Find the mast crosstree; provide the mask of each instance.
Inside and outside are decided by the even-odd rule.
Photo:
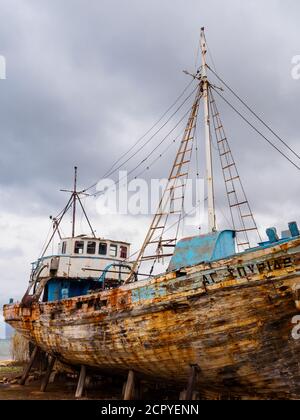
[[[71,199],[70,197],[72,208],[72,238],[76,237],[75,236],[76,224],[76,216],[77,200],[79,204],[87,222],[90,229],[93,237],[96,237],[95,232],[92,226],[85,209],[82,203],[80,196],[82,195],[89,196],[89,194],[87,194],[83,191],[78,191],[77,188],[77,179],[78,169],[75,165],[74,170],[74,189],[72,190],[65,190],[63,189],[59,191],[71,193]]]

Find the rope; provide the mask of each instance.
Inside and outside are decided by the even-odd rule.
[[[124,177],[115,182],[117,186],[123,179],[124,179],[129,175],[130,175],[134,172],[144,163],[150,158],[153,154],[167,139],[175,130],[185,119],[189,113],[191,111],[192,107],[188,109],[188,110],[179,121],[169,132],[159,143],[155,148],[151,150],[145,158],[137,165]],[[103,194],[103,192],[101,191],[96,193],[91,195],[95,197],[96,195]]]
[[[250,127],[266,141],[277,151],[295,167],[299,170],[300,170],[300,166],[299,166],[294,162],[285,154],[270,140],[260,131],[240,112],[222,95],[213,87],[211,88],[220,96],[222,100],[226,102],[228,106],[236,112]]]
[[[254,111],[250,107],[237,93],[235,93],[233,89],[213,70],[208,66],[207,66],[210,71],[216,76],[221,83],[223,83],[226,88],[251,112],[252,116],[253,114],[274,136],[285,146],[299,159],[300,159],[300,155],[287,144],[287,142],[282,139],[267,123],[265,123],[263,119]]]
[[[151,140],[156,137],[159,133],[172,119],[188,100],[193,95],[197,88],[196,88],[188,95],[177,109],[159,129],[134,153],[132,155],[116,168],[116,165],[123,160],[123,158],[127,156],[154,128],[158,125],[169,112],[177,103],[183,96],[186,91],[187,91],[194,81],[192,80],[173,104],[168,109],[158,121],[141,137],[138,140],[129,150],[118,159],[102,177],[105,178],[112,175],[139,153],[142,149],[148,145]],[[98,183],[97,181],[87,188],[82,191],[86,192],[95,187]]]
[[[198,202],[197,206],[189,212],[183,215],[179,221],[183,220],[185,218],[194,212],[194,210],[199,208],[202,204],[208,200],[208,197],[207,197],[203,200]],[[127,259],[127,261],[129,260],[140,252],[142,248],[140,248],[134,253],[130,255]],[[167,232],[172,229],[172,228],[178,224],[178,221],[177,221],[169,227],[164,231]],[[161,235],[157,235],[159,236],[153,238],[153,241],[155,241],[159,239]],[[172,242],[171,240],[166,244],[170,244]]]

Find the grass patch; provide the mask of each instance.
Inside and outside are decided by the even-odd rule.
[[[0,367],[0,376],[6,375],[9,374],[13,374],[21,372],[23,368],[20,366],[6,366],[4,367]]]

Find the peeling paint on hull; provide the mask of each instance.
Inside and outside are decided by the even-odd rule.
[[[23,308],[18,304],[4,306],[4,315],[7,322],[47,352],[55,355],[65,362],[76,365],[83,364],[110,372],[120,372],[133,369],[147,376],[186,385],[191,365],[199,365],[198,389],[204,395],[217,395],[252,396],[258,398],[277,398],[300,399],[300,341],[292,337],[293,319],[299,312],[297,287],[300,287],[300,238],[285,244],[241,254],[229,259],[187,268],[181,271],[123,286],[116,289],[56,302],[34,304],[31,308]]]

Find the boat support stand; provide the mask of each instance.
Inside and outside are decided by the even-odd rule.
[[[30,359],[26,367],[25,368],[21,378],[19,381],[20,386],[21,385],[25,385],[25,383],[35,362],[36,361],[39,354],[39,348],[36,346],[35,346],[30,358]]]
[[[81,368],[79,377],[76,391],[75,396],[75,398],[81,398],[83,394],[86,380],[87,373],[86,366],[82,365],[81,364]]]
[[[51,356],[48,365],[47,370],[43,379],[41,385],[40,391],[42,392],[46,392],[47,387],[51,376],[56,359],[56,358]]]
[[[179,400],[186,400],[190,401],[196,399],[197,395],[197,393],[195,389],[195,386],[197,381],[197,377],[200,371],[200,369],[198,365],[191,365],[191,368],[187,386],[187,389],[183,390],[180,394]]]
[[[141,387],[140,381],[136,374],[133,370],[129,370],[127,378],[127,380],[124,384],[123,390],[123,394],[122,399],[127,401],[132,400],[136,400],[140,399]]]
[[[30,357],[30,359],[26,367],[25,368],[21,378],[18,383],[23,386],[25,385],[28,378],[33,367],[42,355],[45,355],[38,346],[35,346]],[[45,375],[42,380],[41,385],[41,389],[40,387],[41,392],[46,392],[47,387],[50,380],[51,375],[56,359],[55,357],[51,356],[49,362],[48,360],[47,369]],[[44,356],[44,360],[46,360],[45,358]]]

